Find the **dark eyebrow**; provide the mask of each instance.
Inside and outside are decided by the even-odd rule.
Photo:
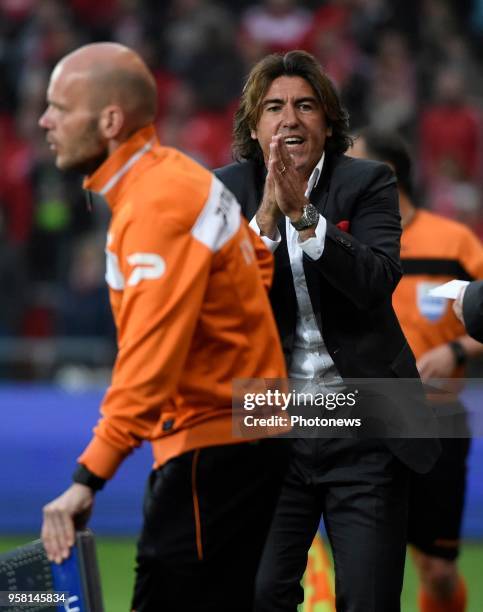
[[[317,104],[318,104],[318,99],[313,96],[304,96],[306,97],[299,98],[295,100],[296,103],[311,102]]]
[[[313,96],[304,96],[306,97],[297,98],[295,101],[296,104],[298,104],[306,102],[311,102],[317,104],[318,104],[318,100]],[[284,100],[276,98],[270,98],[272,99],[268,99],[264,100],[262,105],[263,107],[267,106],[271,104],[279,104],[283,105],[285,102]]]
[[[285,102],[281,99],[273,98],[272,99],[268,99],[264,100],[262,105],[265,106],[272,104],[282,104]]]

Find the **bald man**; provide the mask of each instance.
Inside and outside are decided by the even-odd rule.
[[[232,434],[231,409],[231,380],[237,378],[277,378],[285,376],[284,360],[266,292],[272,274],[272,257],[241,217],[238,202],[213,175],[177,151],[160,146],[155,133],[156,91],[153,77],[141,59],[128,48],[104,42],[80,48],[61,60],[52,73],[47,95],[48,107],[39,121],[61,170],[75,169],[85,174],[84,189],[103,196],[113,212],[107,240],[107,281],[118,334],[118,353],[110,386],[104,398],[94,436],[78,460],[73,484],[59,497],[44,507],[42,538],[49,558],[58,563],[67,557],[74,540],[74,526],[86,524],[96,492],[112,477],[126,456],[145,439],[151,441],[155,465],[146,487],[143,528],[138,545],[136,582],[132,608],[138,612],[166,610],[249,611],[252,607],[254,578],[285,466],[285,447],[280,439],[266,438],[249,442]]]

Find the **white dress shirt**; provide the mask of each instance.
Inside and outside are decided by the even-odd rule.
[[[320,384],[341,384],[342,380],[327,350],[317,324],[309,295],[303,267],[303,252],[312,259],[317,261],[321,256],[324,249],[327,223],[325,218],[319,214],[319,219],[315,229],[315,236],[300,242],[298,232],[293,227],[286,216],[286,228],[287,244],[294,284],[298,308],[294,344],[289,373],[290,378],[310,380]],[[309,177],[305,197],[309,198],[312,191],[317,184],[322,171],[325,156],[324,153]],[[281,242],[281,236],[277,228],[276,237],[272,240],[266,236],[261,236],[268,249],[273,253]],[[260,231],[255,216],[249,223],[253,230],[260,235]]]

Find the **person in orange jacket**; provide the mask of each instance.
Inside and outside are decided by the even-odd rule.
[[[458,378],[464,375],[464,366],[467,360],[482,354],[483,346],[468,336],[447,299],[431,297],[429,290],[455,277],[470,279],[483,278],[483,245],[477,236],[463,224],[418,207],[415,203],[411,174],[411,158],[404,140],[396,133],[366,128],[360,134],[350,152],[353,156],[385,162],[393,168],[397,177],[402,228],[401,247],[402,278],[393,295],[393,305],[407,339],[415,355],[422,380]],[[420,612],[465,612],[467,599],[465,582],[458,570],[457,562],[460,548],[460,532],[465,500],[467,461],[470,434],[463,418],[457,429],[450,417],[443,417],[441,422],[447,421],[452,426],[442,434],[442,453],[433,469],[427,475],[412,474],[410,484],[408,538],[420,580],[419,605]],[[440,403],[434,407],[436,414],[465,414],[461,403],[455,402],[447,406]]]
[[[160,146],[155,133],[156,91],[153,77],[139,56],[121,44],[97,43],[78,49],[62,59],[52,73],[47,94],[47,108],[39,121],[60,170],[75,169],[85,174],[84,188],[105,198],[112,212],[107,242],[107,280],[118,337],[118,351],[111,384],[105,396],[93,438],[80,457],[72,486],[43,508],[42,538],[49,558],[58,563],[67,557],[74,540],[74,525],[84,524],[92,509],[95,493],[112,477],[123,460],[143,441],[151,441],[155,465],[147,484],[144,508],[144,522],[138,546],[137,573],[132,609],[138,612],[166,609],[246,612],[251,609],[255,574],[285,468],[285,444],[274,436],[248,440],[232,432],[232,379],[283,378],[286,374],[279,338],[266,291],[271,280],[272,257],[241,216],[238,202],[216,177],[178,151]]]

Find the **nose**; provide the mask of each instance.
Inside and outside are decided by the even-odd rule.
[[[292,128],[298,125],[298,118],[295,106],[290,103],[286,103],[283,108],[282,121],[282,127]]]
[[[38,125],[43,129],[49,129],[52,127],[52,123],[50,117],[49,109],[47,108],[44,112],[40,117],[38,121]]]

